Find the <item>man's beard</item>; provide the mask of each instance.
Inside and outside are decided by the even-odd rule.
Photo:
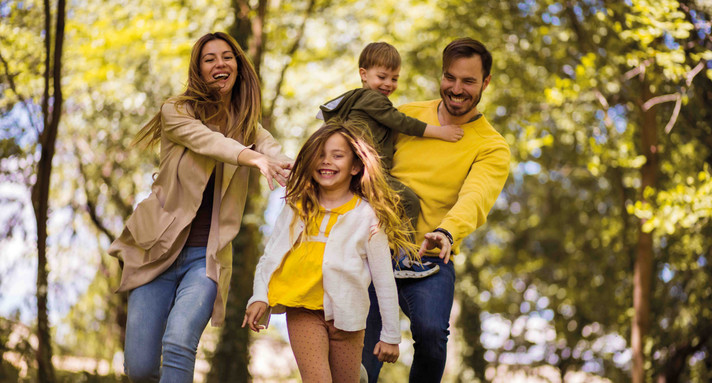
[[[483,85],[481,85],[480,91],[479,91],[475,100],[467,107],[463,108],[459,110],[455,110],[451,109],[449,104],[446,100],[447,95],[441,90],[440,93],[442,101],[443,99],[443,104],[450,115],[457,117],[465,115],[474,109],[480,102],[482,93]]]

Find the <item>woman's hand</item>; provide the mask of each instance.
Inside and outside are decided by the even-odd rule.
[[[280,161],[251,149],[244,149],[238,157],[238,164],[254,167],[259,169],[262,175],[264,175],[267,179],[270,190],[275,190],[274,181],[284,187],[293,164],[292,162],[288,162]]]
[[[373,354],[377,356],[379,361],[384,362],[391,363],[395,363],[399,356],[399,348],[398,344],[391,344],[381,341],[379,341],[375,346]]]
[[[266,327],[263,325],[259,325],[258,323],[260,319],[265,313],[268,307],[267,303],[257,301],[250,304],[246,311],[241,327],[244,328],[246,324],[253,331],[258,332]]]

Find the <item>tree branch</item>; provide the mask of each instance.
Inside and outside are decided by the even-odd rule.
[[[24,107],[28,115],[29,122],[35,130],[35,132],[39,138],[40,130],[26,101],[27,98],[20,94],[17,90],[14,80],[15,75],[10,73],[9,64],[2,55],[0,51],[0,62],[3,64],[5,77],[7,78],[9,86],[12,91],[17,97],[19,101]]]
[[[673,127],[679,115],[680,110],[681,108],[681,104],[682,98],[678,93],[675,106],[672,114],[670,119],[665,128],[665,134],[669,134]]]
[[[84,190],[87,202],[85,208],[92,222],[99,231],[103,233],[109,238],[110,242],[112,242],[117,238],[103,223],[100,219],[97,210],[97,205],[95,196],[91,196],[89,192],[85,186]],[[79,164],[79,170],[82,177],[86,184],[87,177],[85,169],[83,164],[80,159]]]
[[[645,102],[642,107],[644,111],[647,111],[657,104],[674,101],[681,97],[679,93],[675,93],[673,94],[663,95],[654,97]]]
[[[298,29],[297,34],[287,54],[291,60],[285,64],[281,71],[279,79],[275,87],[275,93],[270,102],[269,108],[267,110],[267,115],[271,117],[273,112],[276,101],[281,96],[281,88],[287,71],[293,61],[292,58],[296,52],[300,45],[302,40],[306,23],[309,18],[312,14],[315,7],[315,0],[311,0],[308,5],[302,22]]]

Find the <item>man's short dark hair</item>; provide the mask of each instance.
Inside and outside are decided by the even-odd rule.
[[[482,61],[483,71],[483,79],[490,75],[492,64],[492,55],[482,43],[469,37],[454,39],[443,51],[443,65],[442,67],[443,73],[447,70],[454,61],[461,58],[469,58],[479,54]]]

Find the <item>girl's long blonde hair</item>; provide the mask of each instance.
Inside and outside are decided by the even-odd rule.
[[[193,46],[190,60],[188,82],[185,91],[180,95],[175,97],[177,108],[183,106],[193,112],[194,116],[205,124],[218,120],[226,123],[219,124],[222,133],[227,137],[235,139],[241,139],[243,144],[250,145],[255,141],[258,123],[261,117],[261,92],[259,79],[251,62],[233,38],[224,32],[216,32],[204,35]],[[223,104],[219,91],[203,79],[200,68],[201,52],[206,43],[217,39],[225,41],[232,48],[237,64],[237,78],[231,92],[231,101],[229,107]],[[160,141],[161,133],[161,115],[160,110],[138,133],[134,140],[133,145],[143,144],[147,147],[152,146]]]
[[[309,137],[297,156],[286,186],[286,203],[296,212],[292,225],[292,229],[297,219],[301,219],[308,228],[315,224],[319,210],[319,186],[312,176],[317,167],[326,142],[333,134],[342,134],[354,154],[354,165],[360,168],[360,172],[352,177],[350,185],[351,192],[366,200],[372,207],[379,221],[379,227],[383,229],[396,254],[403,252],[411,258],[416,258],[417,248],[409,239],[413,228],[403,219],[404,215],[398,194],[388,185],[378,154],[374,148],[373,141],[366,127],[358,126],[359,122],[351,121],[344,122],[337,119],[331,119]]]

